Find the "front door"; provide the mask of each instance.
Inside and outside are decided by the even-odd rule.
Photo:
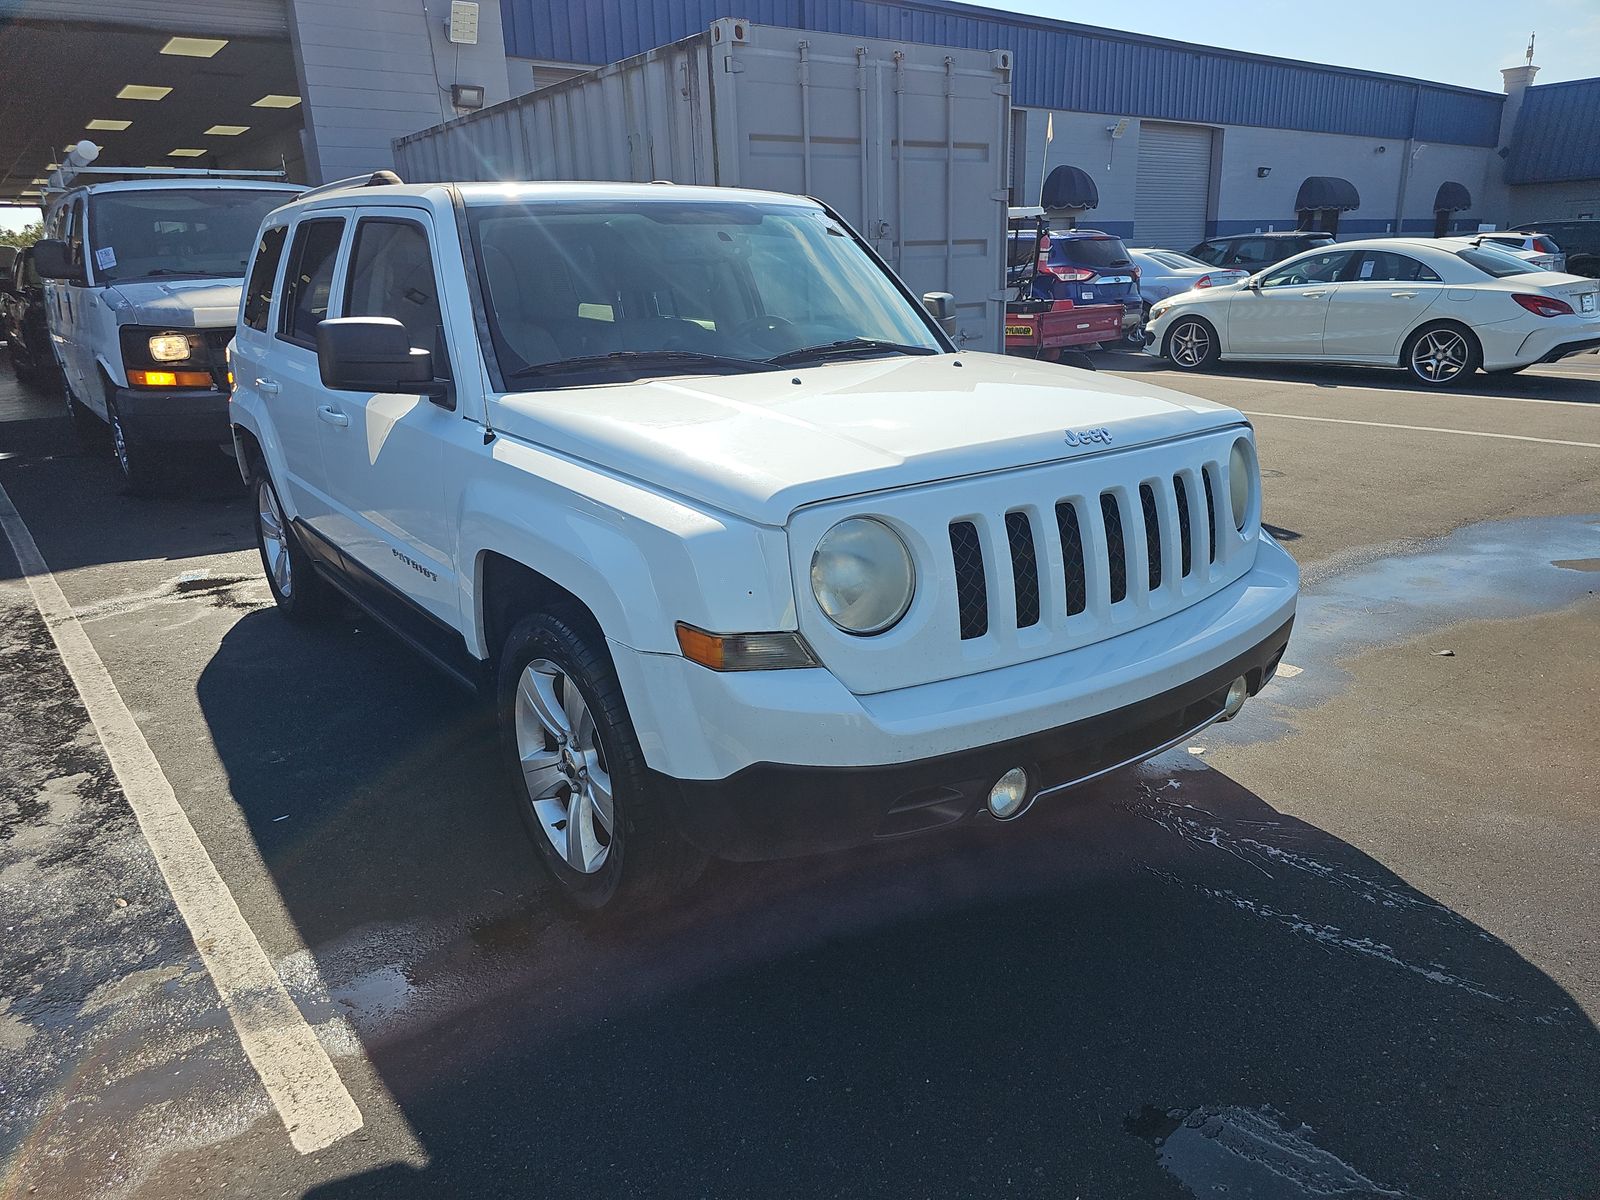
[[[1229,302],[1226,337],[1227,353],[1237,355],[1255,355],[1282,358],[1313,358],[1323,354],[1324,328],[1330,303],[1338,288],[1337,280],[1352,256],[1352,251],[1324,251],[1302,254],[1269,270],[1262,276],[1259,288],[1240,289]]]
[[[1331,299],[1324,335],[1324,353],[1331,357],[1348,357],[1388,363],[1397,362],[1402,339],[1427,309],[1438,300],[1444,288],[1439,276],[1429,266],[1410,256],[1389,251],[1361,251]]]
[[[326,523],[327,535],[359,566],[453,627],[459,610],[453,543],[444,503],[442,476],[445,443],[464,438],[478,428],[448,407],[420,395],[323,391],[317,414],[331,508]],[[431,351],[436,378],[451,382],[453,371],[431,241],[432,223],[426,210],[398,208],[391,210],[364,210],[356,226],[341,281],[340,316],[391,316],[405,325],[412,346]]]
[[[72,200],[63,214],[59,237],[67,243],[72,262],[86,274],[80,281],[56,280],[50,285],[51,319],[56,353],[62,367],[66,385],[79,400],[104,415],[104,396],[101,388],[89,367],[93,360],[93,347],[89,343],[90,319],[94,296],[91,284],[92,269],[84,257],[85,200],[80,194]]]

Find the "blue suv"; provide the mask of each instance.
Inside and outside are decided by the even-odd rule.
[[[1033,295],[1035,299],[1070,300],[1075,307],[1106,304],[1124,305],[1123,330],[1130,331],[1140,324],[1141,306],[1138,287],[1139,272],[1121,239],[1097,230],[1050,231],[1040,249],[1040,269],[1033,282]]]

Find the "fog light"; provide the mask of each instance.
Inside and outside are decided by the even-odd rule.
[[[1223,714],[1219,719],[1223,721],[1231,720],[1241,710],[1249,695],[1248,682],[1246,678],[1241,676],[1237,678],[1230,684],[1224,706]]]
[[[990,791],[987,802],[990,812],[998,819],[1005,820],[1019,815],[1027,800],[1029,793],[1029,780],[1026,772],[1020,768],[1012,768],[1002,775]]]

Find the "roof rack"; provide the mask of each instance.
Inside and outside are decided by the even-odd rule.
[[[231,170],[181,167],[127,167],[91,166],[102,151],[100,147],[86,140],[80,142],[70,150],[57,170],[52,173],[41,193],[41,200],[46,202],[76,185],[83,176],[91,176],[98,180],[153,178],[160,179],[206,178],[287,180],[287,168],[260,170]]]
[[[361,187],[390,186],[403,185],[404,181],[394,172],[389,170],[378,170],[368,174],[349,177],[329,182],[308,190],[301,195],[300,200],[335,191]]]

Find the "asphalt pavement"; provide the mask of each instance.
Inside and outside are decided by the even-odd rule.
[[[714,866],[679,906],[630,928],[591,931],[554,909],[496,771],[486,719],[453,686],[355,612],[314,630],[289,625],[272,610],[231,461],[203,456],[156,499],[123,497],[106,450],[76,443],[57,397],[0,381],[0,483],[71,612],[47,623],[8,543],[0,552],[0,1196],[619,1197],[1592,1197],[1600,1194],[1600,751],[1600,357],[1589,356],[1441,395],[1410,389],[1396,373],[1251,366],[1184,378],[1137,354],[1107,353],[1101,367],[1228,402],[1252,414],[1261,450],[1266,520],[1304,568],[1306,587],[1284,674],[1239,717],[1153,763],[1040,805],[1022,821],[792,863]],[[243,1037],[255,1000],[222,994],[169,883],[173,870],[108,764],[106,741],[58,644],[67,625],[80,629],[252,937],[359,1113],[360,1129],[303,1154]]]

